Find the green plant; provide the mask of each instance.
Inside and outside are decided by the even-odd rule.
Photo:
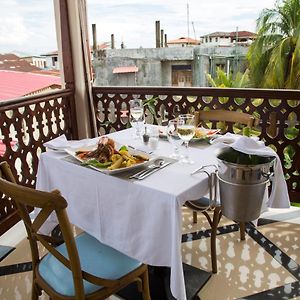
[[[290,0],[280,1],[278,0],[273,9],[264,9],[257,21],[257,27],[258,33],[256,39],[252,44],[247,55],[248,57],[251,79],[255,87],[268,88],[283,88],[300,89],[300,0]]]

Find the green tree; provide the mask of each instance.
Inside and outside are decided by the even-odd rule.
[[[300,0],[291,0],[279,1],[275,2],[275,8],[271,9],[264,9],[257,20],[257,37],[250,47],[248,54],[250,73],[250,77],[255,87],[268,88],[283,88],[300,89]]]

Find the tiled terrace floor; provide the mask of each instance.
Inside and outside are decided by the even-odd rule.
[[[239,238],[239,233],[233,222],[223,217],[220,222],[217,240],[218,273],[213,275],[199,293],[199,298],[203,300],[258,299],[300,299],[300,209],[292,208],[288,210],[274,210],[263,215],[264,219],[260,222],[258,227],[248,226],[246,240],[241,242]],[[12,232],[0,238],[0,244],[15,245],[16,249],[0,262],[0,299],[15,299],[26,300],[31,298],[31,287],[30,254],[29,244],[25,237],[25,232],[21,223]],[[198,214],[198,222],[195,226],[191,224],[192,216],[188,209],[183,208],[183,234],[182,253],[184,262],[207,271],[211,271],[210,256],[210,239],[207,235],[208,223],[202,214]],[[265,219],[281,220],[271,223]],[[49,299],[44,294],[40,299]],[[120,298],[111,296],[111,300]]]

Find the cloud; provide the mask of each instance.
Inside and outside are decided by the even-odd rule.
[[[39,54],[46,51],[57,50],[55,27],[53,0],[28,0],[24,1],[20,0],[1,0],[0,19],[0,53],[15,51],[26,52],[34,54]]]
[[[208,1],[194,0],[187,1],[171,0],[146,0],[142,1],[124,0],[120,6],[120,1],[113,0],[108,2],[93,0],[87,0],[90,29],[93,22],[97,25],[97,30],[98,42],[103,41],[109,41],[111,33],[115,34],[116,44],[118,48],[122,40],[128,48],[147,47],[155,47],[155,21],[160,19],[161,27],[168,36],[168,39],[175,39],[183,36],[187,36],[189,31],[189,36],[198,38],[202,35],[217,31],[235,31],[237,27],[241,30],[255,31],[256,25],[256,20],[263,8],[274,6],[275,0],[249,0],[245,1],[237,0],[212,0]],[[189,30],[188,29],[187,5],[188,2],[189,8]]]
[[[177,0],[108,0],[87,0],[87,5],[90,36],[91,37],[91,24],[95,23],[97,27],[98,42],[110,41],[111,34],[115,35],[116,45],[119,49],[122,40],[127,48],[150,47],[155,47],[155,21],[160,19],[161,27],[170,39],[174,39],[188,35],[187,16],[187,2],[189,6],[189,36],[198,38],[202,35],[217,31],[235,31],[237,26],[240,30],[255,31],[255,22],[263,8],[274,7],[275,0],[212,0],[208,1],[200,0],[191,0],[187,1]],[[57,49],[53,7],[53,0],[1,0],[0,21],[0,53],[16,50],[39,54]]]

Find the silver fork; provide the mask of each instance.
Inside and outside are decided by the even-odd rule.
[[[154,164],[149,165],[147,169],[141,171],[130,176],[129,179],[133,179],[131,178],[137,179],[144,176],[145,175],[149,172],[155,169],[160,168],[160,166],[164,164],[164,159],[160,158],[158,158],[152,163]]]

